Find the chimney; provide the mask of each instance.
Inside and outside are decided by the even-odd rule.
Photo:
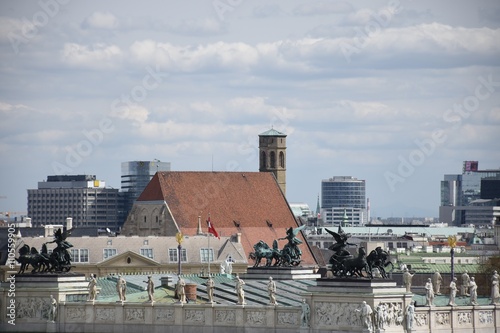
[[[73,223],[72,219],[73,220],[71,217],[67,217],[66,220],[66,229],[69,230],[73,228],[72,221]]]
[[[53,226],[51,225],[45,225],[44,229],[45,233],[45,237],[49,237],[53,236]]]
[[[198,216],[198,224],[197,235],[202,235],[203,233],[201,226],[201,216]]]
[[[25,223],[27,228],[31,228],[32,226],[31,222],[31,218],[30,217],[26,217],[25,220],[26,222]]]
[[[236,233],[236,243],[241,243],[241,235],[243,234],[239,233]]]

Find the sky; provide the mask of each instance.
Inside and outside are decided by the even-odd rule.
[[[401,1],[267,0],[105,1],[47,0],[24,1],[0,1],[0,211],[27,211],[27,189],[33,189],[50,174],[91,174],[115,188],[120,188],[121,162],[139,160],[171,162],[172,171],[258,171],[258,134],[272,128],[287,134],[287,201],[307,203],[315,211],[322,180],[337,176],[351,176],[365,180],[373,217],[437,217],[440,201],[440,182],[445,174],[460,174],[464,160],[478,160],[480,169],[500,168],[500,7],[499,1]]]

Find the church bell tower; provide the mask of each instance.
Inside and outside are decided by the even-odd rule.
[[[274,175],[284,195],[286,195],[286,134],[280,132],[272,128],[264,133],[259,134],[259,172],[272,172]]]

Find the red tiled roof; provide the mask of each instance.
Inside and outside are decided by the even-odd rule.
[[[206,220],[210,214],[211,221],[218,233],[227,236],[238,233],[242,234],[241,241],[247,255],[253,251],[253,245],[262,240],[272,247],[273,240],[286,236],[286,229],[299,226],[281,190],[272,173],[264,172],[159,172],[155,175],[136,201],[150,201],[165,200],[178,226],[185,235],[196,235],[198,223],[198,216],[201,216],[203,232],[207,229]],[[297,236],[304,242],[299,246],[303,253],[302,258],[304,264],[316,264],[311,252],[301,233]],[[279,247],[282,248],[286,244],[286,240],[279,240]]]

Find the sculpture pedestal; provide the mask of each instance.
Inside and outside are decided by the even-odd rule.
[[[86,301],[88,296],[88,282],[83,274],[64,273],[58,274],[34,274],[12,275],[6,282],[2,282],[0,286],[0,292],[2,299],[2,304],[12,304],[11,310],[2,305],[0,310],[1,322],[9,321],[13,316],[16,329],[22,327],[24,331],[30,331],[30,327],[37,328],[32,330],[38,332],[40,325],[47,325],[47,331],[52,331],[54,327],[57,327],[58,318],[60,314],[56,312],[56,317],[55,322],[48,322],[51,305],[51,301],[50,294],[54,297],[58,305],[63,302],[71,302]]]
[[[313,310],[311,314],[311,321],[313,326],[319,329],[335,331],[364,332],[404,332],[406,307],[410,304],[412,294],[405,293],[405,288],[398,287],[396,281],[385,279],[376,279],[372,280],[361,278],[334,278],[330,279],[317,279],[317,286],[308,286],[308,294],[302,294]],[[372,323],[370,329],[363,326],[364,320],[362,316],[361,307],[363,301],[370,306],[373,312],[370,319]]]
[[[310,279],[318,279],[322,276],[320,274],[314,273],[314,268],[302,267],[252,267],[247,269],[247,274],[240,274],[240,277],[245,280],[246,279],[267,279],[271,276],[275,280],[287,280]]]

